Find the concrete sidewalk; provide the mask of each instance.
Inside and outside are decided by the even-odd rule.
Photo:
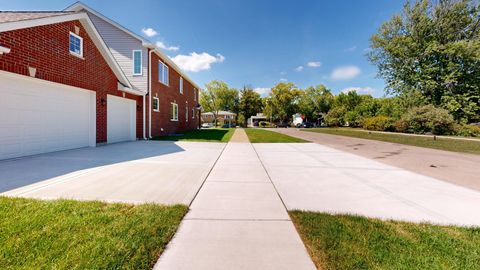
[[[230,142],[226,147],[192,204],[191,209],[183,221],[173,240],[169,244],[166,250],[153,269],[197,269],[230,269],[316,269],[293,225],[283,204],[251,144]],[[235,133],[245,133],[242,129],[238,129]]]

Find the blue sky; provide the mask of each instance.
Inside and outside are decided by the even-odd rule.
[[[317,0],[280,1],[268,0],[244,0],[240,1],[218,0],[186,1],[176,0],[144,1],[140,0],[130,1],[98,1],[84,0],[86,4],[128,28],[142,35],[156,34],[147,38],[163,47],[166,54],[172,57],[201,86],[212,79],[222,79],[232,87],[240,88],[244,85],[250,85],[262,93],[280,81],[290,81],[302,88],[323,83],[335,93],[351,87],[359,88],[362,93],[371,93],[375,96],[382,96],[384,84],[382,80],[376,78],[376,67],[370,64],[364,55],[369,45],[369,37],[377,30],[381,23],[400,11],[404,0],[333,1]],[[12,1],[0,0],[0,10],[61,10],[75,1],[55,0],[31,1],[21,0]]]

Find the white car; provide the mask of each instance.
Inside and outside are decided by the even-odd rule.
[[[213,123],[204,123],[200,126],[203,128],[209,128],[213,127]]]

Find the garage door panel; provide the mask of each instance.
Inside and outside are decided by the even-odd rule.
[[[95,107],[94,103],[95,97],[95,92],[54,83],[50,83],[29,77],[0,73],[0,92],[1,96],[0,109],[0,159],[11,158],[48,152],[91,146],[95,131],[95,122],[91,115],[95,115]]]
[[[136,116],[135,118],[136,110],[136,101],[111,95],[107,95],[107,139],[108,143],[113,143],[118,142],[135,140],[136,138],[135,130],[136,124]]]

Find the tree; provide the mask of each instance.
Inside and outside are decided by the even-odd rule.
[[[245,127],[247,124],[247,119],[254,115],[258,114],[257,113],[262,111],[263,107],[261,96],[251,88],[249,87],[245,87],[241,90],[240,94],[239,111],[242,115]]]
[[[480,117],[480,7],[479,1],[469,0],[419,0],[412,4],[408,3],[404,6],[403,14],[394,16],[391,20],[383,24],[377,33],[371,37],[371,51],[368,56],[371,62],[377,65],[379,72],[379,76],[385,79],[388,93],[395,94],[403,94],[417,91],[426,98],[427,102],[437,106],[445,108],[460,122],[478,121]]]
[[[215,125],[217,124],[218,113],[220,110],[231,111],[238,113],[238,90],[234,89],[230,89],[226,83],[220,80],[214,80],[206,84],[205,89],[200,97],[200,102],[205,112],[213,112]]]
[[[271,89],[271,91],[267,100],[270,108],[272,117],[281,121],[285,121],[292,115],[296,112],[298,103],[298,98],[302,92],[292,83],[285,83],[281,82],[283,83],[279,83]]]
[[[308,119],[315,119],[322,118],[330,109],[334,101],[334,97],[330,90],[323,85],[319,85],[315,87],[309,87],[302,92],[299,98],[298,105],[298,112],[304,115]]]

